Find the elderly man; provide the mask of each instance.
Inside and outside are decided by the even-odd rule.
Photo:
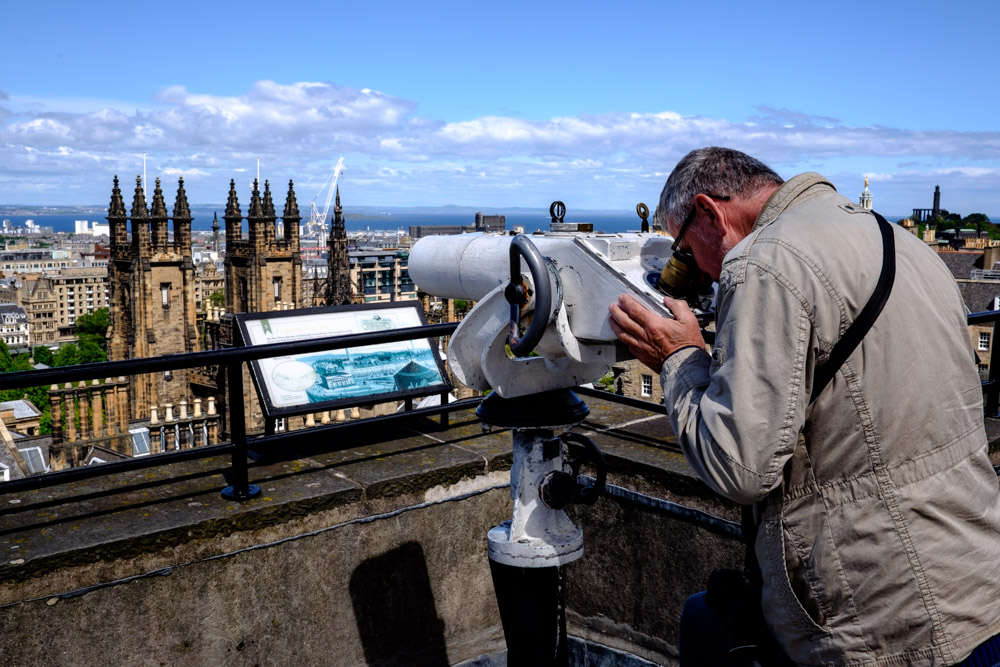
[[[682,159],[665,183],[657,212],[677,241],[674,248],[691,250],[699,267],[717,281],[717,338],[709,356],[695,318],[683,300],[664,299],[676,319],[659,317],[626,295],[610,307],[613,330],[639,360],[660,374],[667,411],[685,456],[699,476],[717,492],[744,505],[755,504],[758,527],[755,549],[763,577],[763,608],[769,631],[792,660],[805,665],[951,665],[1000,648],[1000,491],[988,458],[980,387],[959,291],[947,269],[921,241],[894,225],[885,229],[894,242],[895,279],[883,309],[862,340],[814,400],[810,395],[831,351],[869,301],[883,268],[883,240],[873,215],[843,197],[820,174],[804,173],[785,182],[761,162],[737,151],[713,147],[694,151]]]

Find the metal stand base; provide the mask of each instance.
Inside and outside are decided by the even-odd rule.
[[[495,392],[486,397],[477,409],[476,414],[483,423],[503,428],[538,428],[572,426],[583,421],[589,415],[589,408],[571,389],[558,389],[509,399],[504,399]]]
[[[568,648],[564,602],[564,576],[562,567],[532,568],[521,568],[501,564],[491,560],[490,565],[507,648],[507,666],[512,667],[568,667]]]

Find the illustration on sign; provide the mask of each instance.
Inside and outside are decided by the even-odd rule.
[[[270,408],[278,410],[313,404],[337,402],[389,394],[427,394],[451,388],[443,377],[437,355],[426,338],[414,340],[263,359],[255,362],[255,378],[266,392]],[[423,322],[415,307],[374,309],[328,310],[298,315],[265,317],[242,320],[246,344],[254,345],[421,326]]]

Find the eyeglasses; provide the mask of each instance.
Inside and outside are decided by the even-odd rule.
[[[696,204],[692,203],[691,209],[685,218],[671,247],[672,252],[679,252],[679,244],[681,239],[694,219],[696,210]],[[724,195],[720,195],[709,193],[701,193],[715,200],[722,201],[729,201],[732,196]]]

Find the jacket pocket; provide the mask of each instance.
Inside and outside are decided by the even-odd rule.
[[[767,529],[763,531],[768,562],[764,576],[769,585],[765,587],[764,598],[765,614],[774,619],[774,627],[779,633],[781,628],[792,634],[816,638],[831,634],[828,627],[829,613],[825,608],[815,590],[808,556],[795,547],[797,539],[786,529],[780,513],[766,521]]]

